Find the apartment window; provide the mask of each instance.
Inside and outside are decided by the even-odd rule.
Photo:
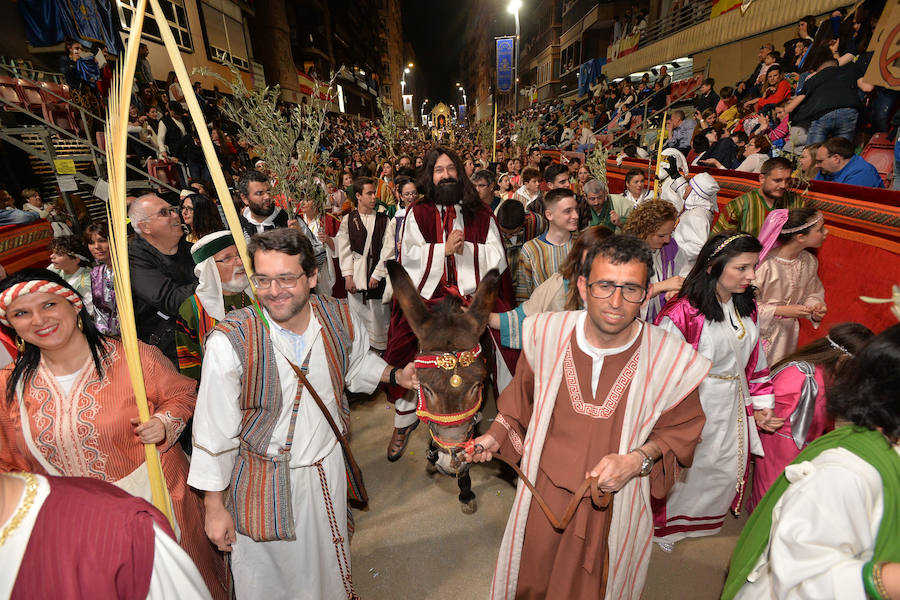
[[[160,0],[161,7],[178,46],[184,51],[193,52],[193,47],[184,0]],[[131,23],[135,10],[137,0],[116,0],[122,26],[127,31],[131,31]],[[143,22],[142,37],[162,43],[160,32],[149,5]]]
[[[239,68],[246,70],[250,68],[248,47],[240,8],[230,2],[209,0],[200,4],[202,22],[203,22],[208,54],[211,60],[225,64],[232,63]]]

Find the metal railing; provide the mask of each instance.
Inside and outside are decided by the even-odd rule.
[[[673,9],[667,14],[658,19],[651,21],[639,39],[639,47],[644,47],[673,34],[703,22],[710,19],[713,0],[692,0],[679,9]]]

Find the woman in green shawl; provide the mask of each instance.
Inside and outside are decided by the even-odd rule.
[[[722,596],[724,600],[773,598],[900,599],[900,402],[900,325],[895,325],[870,340],[847,365],[828,393],[828,410],[843,426],[811,443],[781,475],[752,514],[739,539]]]

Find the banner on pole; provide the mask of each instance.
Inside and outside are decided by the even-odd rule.
[[[515,42],[515,37],[504,37],[496,39],[497,71],[497,90],[503,93],[507,93],[511,91],[513,84],[513,66]]]

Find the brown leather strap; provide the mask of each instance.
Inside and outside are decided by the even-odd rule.
[[[343,433],[342,433],[335,423],[330,413],[317,393],[306,377],[302,370],[292,362],[288,361],[292,368],[298,376],[299,382],[302,385],[308,390],[327,421],[344,451],[349,462],[357,469],[359,469]]]
[[[493,459],[499,460],[510,466],[521,480],[531,492],[553,527],[562,532],[571,521],[582,499],[589,492],[593,503],[597,508],[604,510],[608,508],[612,500],[612,493],[604,492],[598,488],[598,477],[590,477],[585,479],[573,495],[562,518],[558,518],[541,495],[520,469],[518,465],[504,456],[497,454],[493,454]]]

